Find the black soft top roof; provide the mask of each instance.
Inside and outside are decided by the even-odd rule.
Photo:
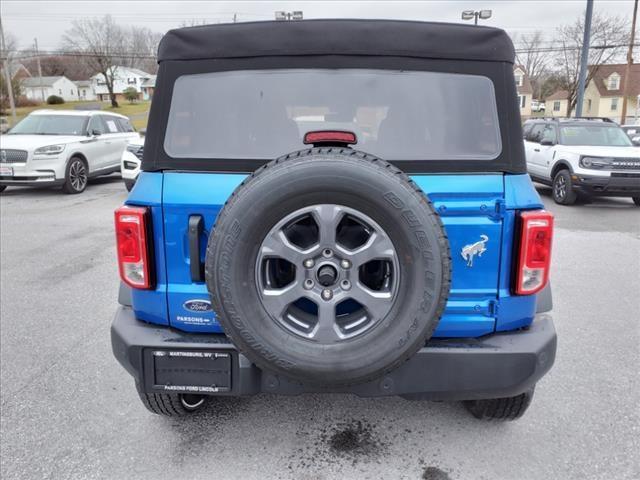
[[[512,42],[505,31],[496,28],[448,23],[383,20],[328,19],[326,20],[275,21],[223,24],[182,28],[169,31],[163,38],[159,46],[158,57],[159,62],[171,60],[194,60],[275,56],[336,55],[397,56],[437,59],[494,61],[513,63],[515,54]]]

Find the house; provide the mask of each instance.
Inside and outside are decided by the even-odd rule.
[[[142,88],[143,100],[151,100],[153,96],[155,88],[156,75],[151,75],[148,79],[144,81],[141,87]]]
[[[626,64],[600,65],[585,90],[584,100],[582,112],[584,116],[592,116],[607,117],[619,123],[621,122],[624,86],[626,81]],[[631,64],[627,92],[627,123],[630,119],[640,115],[638,111],[638,98],[640,94],[640,64]]]
[[[31,77],[30,71],[21,63],[12,62],[9,66],[9,71],[12,79],[17,79],[21,80],[25,78]]]
[[[96,100],[96,96],[93,83],[91,80],[80,80],[74,82],[77,88],[79,100],[85,101],[89,101]]]
[[[37,101],[45,101],[49,96],[54,95],[62,97],[66,102],[78,100],[78,91],[75,83],[64,76],[45,76],[41,77],[29,77],[21,80],[21,86],[23,94],[29,99]]]
[[[517,90],[518,98],[518,102],[520,109],[520,116],[526,119],[531,116],[531,105],[533,94],[533,89],[529,79],[529,77],[524,67],[520,65],[514,65],[514,74]]]
[[[582,116],[607,117],[618,123],[623,123],[621,118],[626,71],[626,64],[611,64],[607,65],[600,65],[585,88],[584,99],[582,109]],[[633,118],[640,116],[640,64],[631,64],[627,94],[627,112],[626,123],[632,122]],[[546,115],[559,116],[566,116],[568,96],[566,91],[560,90],[546,98]],[[589,66],[590,72],[595,67]],[[576,114],[572,110],[572,115]]]
[[[546,98],[545,103],[546,108],[545,113],[546,116],[561,117],[566,117],[567,110],[568,106],[569,96],[568,91],[564,90],[558,90],[551,95]]]
[[[139,94],[139,99],[143,99],[142,83],[154,76],[150,74],[137,69],[121,66],[115,67],[113,90],[118,101],[124,101],[123,91],[132,86]],[[95,74],[91,79],[96,97],[101,101],[109,101],[110,98],[105,79],[102,74]]]

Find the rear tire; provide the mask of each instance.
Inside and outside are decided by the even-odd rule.
[[[62,188],[63,191],[68,194],[77,194],[81,193],[86,189],[88,182],[88,168],[85,161],[78,157],[72,157],[69,161],[65,173],[65,181]]]
[[[154,414],[168,416],[184,416],[195,412],[201,409],[207,403],[207,397],[202,395],[185,394],[145,393],[137,384],[136,386],[139,396],[145,408]]]
[[[520,418],[528,408],[531,402],[535,388],[533,388],[519,395],[511,397],[491,399],[464,401],[463,403],[466,408],[475,418],[483,420],[490,420],[511,421]]]
[[[640,197],[632,197],[632,199],[633,201],[636,206],[640,206]]]
[[[577,198],[577,193],[575,192],[572,184],[570,172],[567,170],[560,170],[554,178],[552,188],[552,193],[554,201],[558,204],[563,205],[573,205]]]

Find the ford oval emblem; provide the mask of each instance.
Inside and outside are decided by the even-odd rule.
[[[198,313],[208,312],[212,311],[211,303],[209,300],[199,299],[192,299],[184,302],[183,307],[186,310],[193,312],[200,312]]]

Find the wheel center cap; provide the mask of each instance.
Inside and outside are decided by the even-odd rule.
[[[318,269],[317,276],[318,281],[322,286],[327,287],[332,286],[336,282],[337,276],[337,270],[333,266],[329,265],[325,265]]]

